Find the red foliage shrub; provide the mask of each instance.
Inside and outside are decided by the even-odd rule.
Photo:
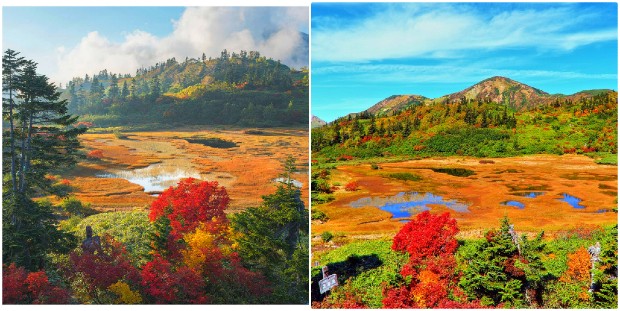
[[[208,231],[214,233],[219,232],[229,223],[224,211],[229,202],[229,197],[224,187],[220,187],[216,181],[210,182],[199,182],[192,178],[181,180],[177,187],[171,187],[164,191],[151,205],[149,217],[150,221],[154,221],[161,217],[169,217],[172,229],[171,235],[175,237],[180,237],[180,235],[194,230],[200,223],[204,223]]]
[[[447,212],[440,215],[434,215],[426,211],[417,215],[415,219],[404,226],[396,235],[393,240],[392,250],[409,253],[409,260],[403,267],[400,272],[403,277],[411,276],[411,283],[399,288],[388,289],[384,292],[383,307],[392,308],[436,308],[449,299],[449,293],[458,290],[457,285],[458,280],[454,273],[456,265],[454,255],[458,246],[455,236],[458,232],[456,222]]]
[[[431,258],[444,256],[452,254],[456,251],[458,244],[454,237],[458,232],[456,220],[450,217],[449,213],[444,213],[438,216],[431,214],[426,210],[416,216],[416,218],[405,225],[396,235],[393,240],[392,249],[403,252],[407,252],[410,256],[408,264],[402,269],[401,274],[405,275],[410,275],[410,269],[412,269],[422,261]]]
[[[515,266],[515,262],[519,261],[526,264],[527,260],[520,258],[517,256],[513,256],[513,257],[506,259],[503,264],[504,267],[506,272],[516,278],[525,277],[525,271],[522,269]]]
[[[78,273],[84,277],[89,287],[89,291],[93,291],[97,289],[106,289],[111,285],[120,280],[136,285],[140,283],[140,276],[138,271],[131,263],[126,250],[123,244],[116,241],[109,235],[104,235],[101,240],[101,247],[93,252],[83,251],[82,250],[74,251],[69,255],[69,266],[65,268],[65,274],[70,278],[76,277]]]
[[[96,149],[91,151],[87,154],[88,159],[89,158],[94,159],[99,159],[103,158],[103,151],[98,149]]]
[[[17,267],[13,262],[9,266],[3,265],[3,274],[2,278],[3,284],[2,292],[3,298],[3,304],[28,303],[27,296],[28,292],[28,288],[25,282],[27,275],[26,270],[22,267]]]
[[[348,191],[356,191],[358,189],[358,185],[357,182],[353,181],[348,183],[345,185],[345,190]]]
[[[359,298],[350,292],[345,292],[345,298],[337,301],[332,301],[329,297],[325,297],[321,302],[315,301],[312,302],[312,309],[368,309],[368,305],[367,307]]]
[[[71,186],[71,182],[67,179],[64,179],[60,181],[60,184],[69,186],[70,184]]]
[[[144,266],[141,274],[144,291],[149,297],[151,301],[157,304],[186,303],[204,304],[210,301],[204,292],[205,282],[198,274],[189,268],[182,266],[174,271],[171,263],[157,255],[156,254],[155,258]]]
[[[592,152],[596,152],[597,150],[597,148],[595,147],[590,147],[584,146],[581,148],[584,153]]]
[[[13,262],[9,266],[3,265],[3,304],[67,304],[70,300],[69,292],[65,289],[50,284],[46,273],[42,271],[28,273],[23,267],[17,267]]]
[[[414,151],[420,151],[424,149],[426,147],[423,145],[416,145],[413,147]]]
[[[353,160],[354,157],[349,155],[342,155],[337,159],[340,161],[348,161]]]

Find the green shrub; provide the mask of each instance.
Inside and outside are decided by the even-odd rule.
[[[387,175],[390,178],[402,180],[407,181],[420,181],[422,178],[418,175],[412,173],[404,172],[399,172],[397,173],[391,173]]]
[[[361,302],[370,308],[382,308],[383,291],[384,287],[395,286],[402,282],[400,271],[408,256],[391,250],[392,241],[376,240],[371,241],[363,241],[350,243],[329,252],[315,255],[322,266],[327,265],[331,273],[338,273],[338,282],[342,285],[332,289],[329,299],[338,300],[346,299],[347,292],[361,298]],[[317,282],[321,278],[320,269],[312,269],[313,282]],[[313,293],[314,298],[318,293]]]
[[[120,130],[117,129],[113,131],[113,135],[118,139],[127,139],[128,136],[127,135],[122,133]]]
[[[313,204],[321,204],[333,201],[335,198],[333,194],[321,193],[317,193],[313,192],[311,196],[311,200]]]
[[[81,216],[95,215],[97,212],[90,207],[90,203],[85,205],[73,195],[62,200],[60,207],[63,211],[68,213],[72,215]]]
[[[319,220],[324,222],[330,219],[329,218],[323,211],[315,208],[312,208],[311,211],[311,219],[314,220]]]
[[[85,230],[86,226],[91,226],[95,235],[101,236],[106,233],[110,234],[114,239],[124,244],[133,261],[138,265],[146,263],[149,255],[151,239],[150,237],[153,233],[153,227],[148,218],[148,212],[144,211],[133,211],[129,212],[112,212],[102,213],[84,218],[76,225],[77,220],[73,218],[62,222],[61,228],[75,235],[80,241],[85,238]]]
[[[332,240],[333,236],[334,237],[332,233],[328,231],[326,231],[321,234],[321,238],[324,242],[328,242]]]

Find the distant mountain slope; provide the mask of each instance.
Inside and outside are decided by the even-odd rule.
[[[372,115],[379,116],[383,116],[392,115],[397,113],[413,105],[419,105],[424,103],[428,98],[418,95],[395,95],[387,98],[374,105],[366,110],[364,111]]]
[[[367,109],[359,113],[351,114],[354,116],[358,114],[374,115],[375,117],[394,115],[414,105],[437,103],[455,103],[460,101],[464,98],[468,100],[475,100],[481,102],[493,102],[503,104],[517,111],[521,111],[528,110],[541,105],[546,105],[565,100],[575,101],[614,91],[601,89],[593,90],[584,90],[571,95],[555,94],[551,94],[525,84],[505,77],[497,76],[484,80],[463,90],[432,99],[419,95],[393,95],[381,101]]]
[[[219,58],[208,58],[204,54],[199,58],[186,58],[182,62],[172,58],[155,64],[147,68],[138,69],[135,75],[110,73],[105,69],[96,74],[77,77],[68,83],[62,97],[69,101],[68,107],[71,114],[76,114],[100,127],[140,123],[163,124],[231,124],[245,126],[282,126],[308,124],[308,68],[296,70],[254,51],[230,52],[224,49]]]
[[[449,102],[454,102],[459,100],[464,97],[467,99],[474,99],[480,101],[487,101],[501,103],[505,104],[517,110],[529,109],[537,105],[549,102],[553,96],[541,90],[508,78],[499,76],[496,76],[482,81],[464,90],[444,96],[442,99],[447,98]]]
[[[327,124],[328,123],[316,116],[312,115],[311,124],[311,128],[314,128],[323,126]]]

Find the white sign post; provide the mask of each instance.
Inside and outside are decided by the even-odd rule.
[[[335,274],[328,275],[328,269],[325,265],[322,269],[323,275],[323,279],[319,281],[320,294],[321,293],[322,294],[328,291],[334,287],[338,285],[337,275]]]

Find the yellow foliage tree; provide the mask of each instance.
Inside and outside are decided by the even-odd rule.
[[[187,244],[187,248],[182,251],[183,261],[189,267],[197,271],[201,272],[202,264],[207,260],[208,250],[214,248],[215,237],[204,228],[204,226],[198,226],[195,231],[185,235],[184,239]]]
[[[121,281],[117,281],[117,282],[109,286],[109,290],[119,296],[118,297],[116,302],[120,304],[137,304],[142,302],[142,298],[138,292],[130,289],[129,285]]]

